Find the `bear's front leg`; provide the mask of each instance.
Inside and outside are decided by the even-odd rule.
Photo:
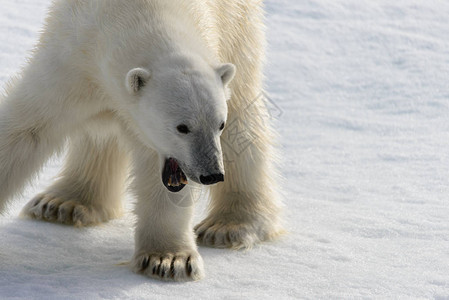
[[[224,181],[212,187],[211,192],[212,196],[208,217],[195,227],[199,243],[214,247],[249,248],[258,242],[272,239],[282,233],[281,203],[278,190],[279,179],[276,175],[276,156],[273,150],[274,133],[269,121],[272,111],[268,110],[262,88],[265,37],[263,24],[264,14],[262,1],[230,1],[244,10],[245,14],[231,14],[226,18],[217,18],[219,28],[232,28],[236,30],[220,30],[219,53],[221,60],[233,63],[236,67],[236,74],[229,86],[233,94],[228,102],[228,117],[226,126],[221,137],[224,158],[225,174]],[[228,4],[228,1],[216,1],[220,2]],[[227,8],[223,3],[223,9]]]
[[[189,184],[177,193],[170,192],[162,185],[160,170],[158,164],[158,155],[153,151],[142,146],[134,152],[134,177],[133,188],[138,200],[135,211],[138,218],[135,236],[135,252],[132,262],[132,267],[135,272],[151,277],[164,280],[179,281],[197,280],[203,277],[203,264],[202,259],[198,252],[194,237],[194,233],[192,228],[193,202],[191,198],[191,192]]]
[[[284,232],[281,219],[281,203],[278,188],[279,179],[274,166],[276,156],[272,145],[273,135],[267,116],[266,108],[261,97],[255,97],[247,96],[254,101],[241,111],[229,110],[228,124],[221,137],[223,149],[225,169],[225,180],[211,188],[212,197],[208,216],[199,224],[195,228],[199,243],[208,246],[220,248],[249,248],[262,241],[271,240]]]

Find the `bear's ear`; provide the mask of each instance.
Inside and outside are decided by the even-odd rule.
[[[134,68],[127,73],[126,78],[126,87],[129,93],[133,95],[137,94],[141,88],[145,86],[150,77],[150,73],[148,70],[141,68]]]
[[[225,86],[233,79],[236,72],[236,68],[233,64],[229,63],[227,63],[220,65],[216,70],[216,71],[221,78],[222,81],[224,86]]]

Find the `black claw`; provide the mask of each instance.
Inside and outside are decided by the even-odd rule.
[[[45,203],[42,207],[42,211],[46,211],[48,204],[49,203]]]
[[[158,267],[157,265],[157,269],[156,273],[159,275],[160,275],[162,262],[162,258],[160,258],[160,261]]]
[[[231,237],[229,232],[227,232],[225,237],[225,241],[229,244],[233,243],[231,241]]]
[[[205,232],[204,231],[202,232],[197,235],[197,239],[199,240],[203,240],[204,234]]]
[[[72,214],[72,220],[76,220],[78,218],[79,214],[78,213],[75,209],[73,210],[71,216]]]
[[[165,270],[166,269],[162,268],[160,276],[163,277],[165,276]]]
[[[141,267],[142,267],[142,271],[146,269],[148,267],[150,259],[148,258],[150,257],[145,257],[142,262]]]
[[[186,262],[186,268],[188,277],[189,276],[191,276],[191,274],[193,270],[192,271],[191,261],[191,257],[189,256]]]
[[[152,274],[155,275],[156,275],[156,272],[157,268],[155,265],[152,270]]]
[[[33,207],[35,207],[39,204],[42,199],[40,198],[36,200],[35,201],[33,205]]]
[[[174,257],[173,258],[170,265],[170,272],[169,276],[172,278],[174,278],[175,274],[174,265],[176,258],[176,256]]]

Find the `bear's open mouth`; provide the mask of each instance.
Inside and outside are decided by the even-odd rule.
[[[188,182],[186,176],[179,165],[176,159],[172,158],[167,158],[165,162],[162,174],[162,180],[164,185],[169,191],[173,192],[177,192],[181,190]]]

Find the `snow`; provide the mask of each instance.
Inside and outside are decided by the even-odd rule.
[[[279,146],[284,160],[281,170],[285,178],[285,219],[289,234],[277,241],[260,245],[249,251],[222,250],[200,247],[207,273],[205,280],[191,283],[167,283],[155,281],[133,273],[124,264],[133,254],[133,230],[132,197],[127,197],[128,213],[122,218],[97,227],[79,229],[18,218],[21,207],[35,194],[49,184],[61,165],[61,158],[52,158],[39,179],[18,198],[0,220],[0,299],[100,299],[217,298],[239,299],[246,298],[424,298],[449,299],[449,89],[449,1],[362,1],[358,0],[324,1],[266,0],[269,49],[266,71],[266,85],[270,100],[275,104],[274,123],[280,134]],[[49,2],[42,0],[1,0],[0,21],[0,78],[1,86],[26,63],[26,58],[37,39]],[[197,222],[204,216],[205,202],[198,204]]]

